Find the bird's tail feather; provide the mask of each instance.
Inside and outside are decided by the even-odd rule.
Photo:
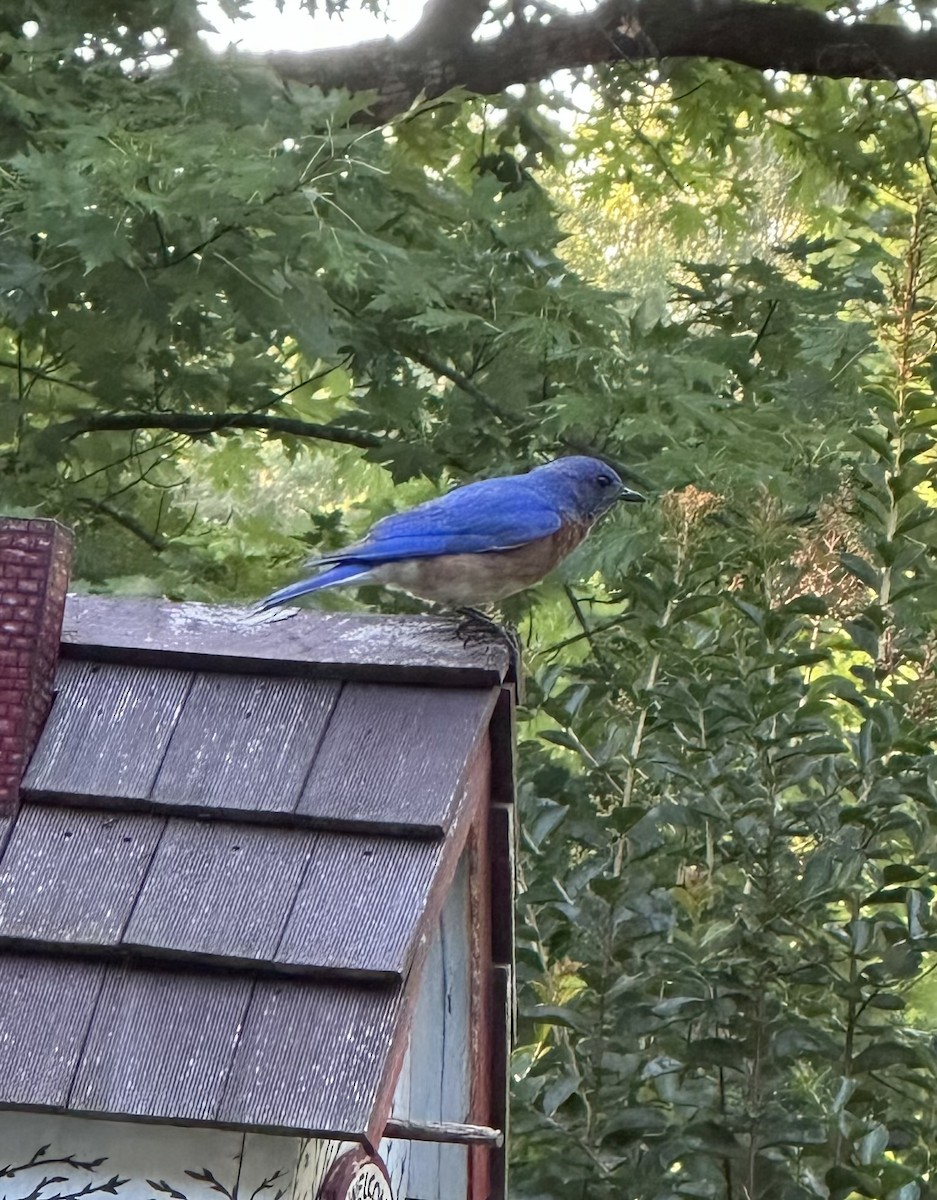
[[[272,593],[257,605],[256,611],[261,612],[289,602],[303,595],[325,588],[349,582],[355,579],[367,577],[370,573],[370,565],[358,563],[347,563],[334,566],[315,576],[287,586]]]

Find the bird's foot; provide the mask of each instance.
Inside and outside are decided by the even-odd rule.
[[[521,656],[521,645],[517,627],[512,624],[499,622],[477,609],[469,607],[463,607],[456,610],[461,619],[456,629],[456,634],[462,641],[465,646],[475,643],[497,641],[506,643],[512,655],[519,660]]]

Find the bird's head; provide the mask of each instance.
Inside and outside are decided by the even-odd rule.
[[[638,503],[644,502],[644,496],[626,487],[616,472],[601,460],[586,456],[571,456],[555,460],[530,472],[531,479],[572,519],[593,522],[618,501]]]

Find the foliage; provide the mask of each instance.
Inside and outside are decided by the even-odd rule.
[[[267,69],[203,52],[194,5],[175,0],[113,6],[87,0],[47,10],[0,2],[0,506],[62,517],[78,527],[81,585],[102,590],[250,601],[284,580],[305,551],[337,546],[378,516],[463,479],[514,469],[568,448],[603,453],[656,502],[609,519],[544,588],[509,605],[529,647],[519,777],[522,842],[513,1194],[532,1197],[915,1198],[933,1195],[934,1075],[935,684],[935,232],[927,148],[928,97],[878,85],[773,79],[704,62],[680,62],[645,80],[619,70],[591,79],[591,98],[571,124],[568,95],[534,89],[496,105],[465,97],[419,106],[380,130],[359,121],[370,98],[285,84]],[[409,604],[365,590],[323,604]]]
[[[866,350],[872,421],[858,426],[844,481],[806,525],[765,491],[741,511],[738,492],[688,488],[666,494],[646,551],[621,574],[610,598],[622,612],[587,629],[591,652],[576,669],[541,673],[528,703],[552,722],[526,748],[521,812],[528,848],[519,961],[527,1000],[515,1113],[525,1135],[521,1175],[533,1194],[769,1197],[928,1196],[934,1139],[932,1018],[916,1008],[937,949],[933,911],[937,696],[934,686],[935,515],[925,483],[934,462],[937,422],[931,387],[935,324],[933,219],[919,206],[908,218],[906,262],[894,262],[878,348]]]

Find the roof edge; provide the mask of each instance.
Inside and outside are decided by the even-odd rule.
[[[454,621],[436,617],[333,613],[287,610],[259,621],[248,608],[133,598],[72,595],[67,596],[61,643],[62,656],[268,675],[300,675],[452,687],[493,687],[515,678],[515,664],[507,644],[496,640],[463,644]]]

